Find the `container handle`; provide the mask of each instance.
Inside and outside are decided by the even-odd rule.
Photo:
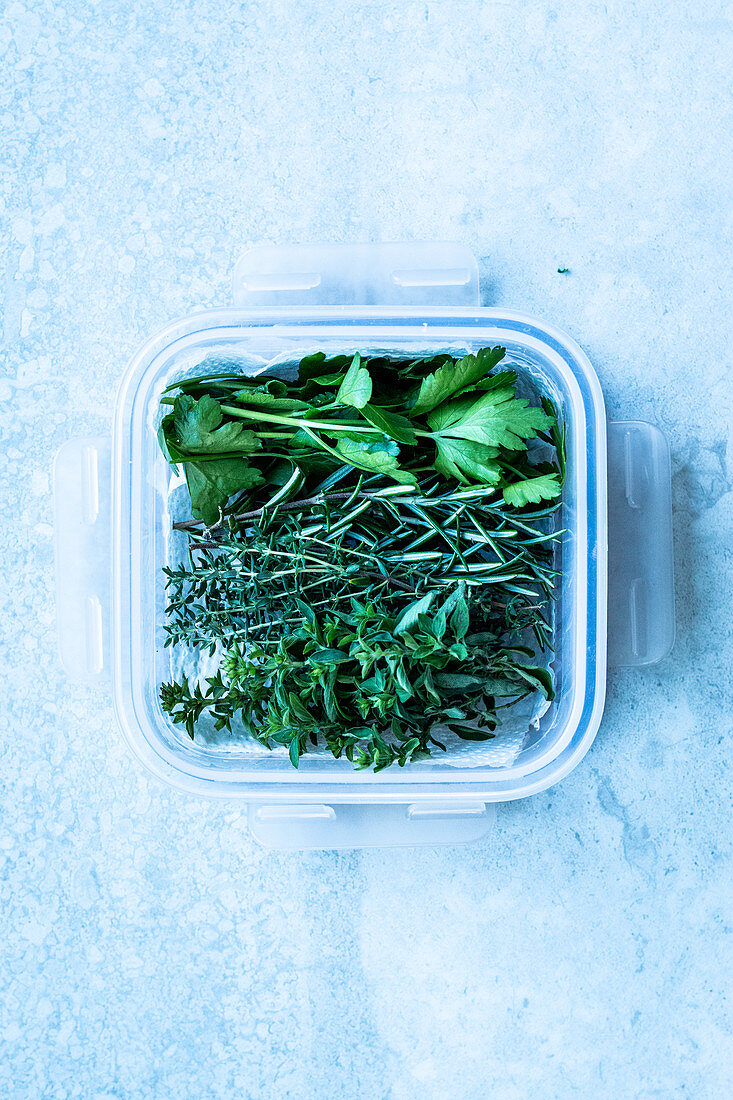
[[[479,304],[478,266],[474,254],[466,246],[453,242],[401,242],[395,243],[286,245],[282,246],[267,245],[254,248],[244,253],[235,266],[233,277],[234,302],[238,306],[251,308],[266,307],[375,305],[382,306],[474,306]]]
[[[309,849],[352,849],[372,847],[417,846],[442,846],[469,843],[487,835],[493,829],[496,813],[495,804],[480,802],[436,802],[400,804],[274,805],[250,804],[248,810],[250,830],[257,841],[268,848],[304,850]]]
[[[608,659],[609,666],[632,667],[654,664],[664,658],[673,647],[675,634],[674,584],[670,454],[666,438],[656,426],[642,421],[617,421],[608,423],[608,516],[609,538]]]
[[[106,436],[69,439],[58,451],[54,462],[53,481],[55,520],[56,596],[59,653],[64,670],[74,679],[93,682],[109,677],[110,653],[110,629],[111,445]]]

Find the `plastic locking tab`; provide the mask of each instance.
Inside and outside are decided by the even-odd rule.
[[[56,555],[56,593],[59,651],[64,670],[77,680],[93,681],[109,676],[110,648],[110,618],[111,458],[110,440],[104,437],[73,438],[60,447],[55,459],[53,480],[54,488]]]
[[[608,423],[608,516],[609,540],[608,643],[608,663],[612,666],[641,666],[655,663],[667,655],[673,646],[675,633],[673,551],[670,456],[666,439],[659,429],[648,423],[637,421]]]
[[[447,800],[415,803],[351,803],[332,805],[249,805],[249,826],[254,837],[266,847],[282,849],[349,849],[373,847],[456,845],[475,841],[491,832],[496,816],[495,804],[473,801],[468,802]]]
[[[335,306],[373,305],[399,307],[422,306],[470,306],[479,304],[478,266],[473,253],[466,246],[453,242],[400,242],[394,243],[295,245],[289,246],[261,246],[245,252],[236,265],[233,277],[233,293],[236,306],[252,308],[262,307]]]

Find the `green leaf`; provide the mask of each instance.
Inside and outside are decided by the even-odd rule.
[[[422,357],[405,364],[401,361],[398,365],[402,375],[416,375],[421,378],[425,376],[428,371],[439,366],[452,362],[454,360],[448,353],[444,352],[435,355]]]
[[[339,438],[337,445],[338,452],[354,467],[372,472],[381,473],[391,477],[396,481],[402,484],[416,485],[417,481],[414,474],[400,468],[396,457],[392,452],[396,446],[390,441],[366,441],[343,438]]]
[[[435,436],[437,455],[434,465],[436,470],[446,477],[453,477],[462,483],[470,479],[486,485],[496,485],[501,477],[501,468],[496,460],[499,453],[498,448],[488,446],[471,440],[446,438]]]
[[[261,447],[261,442],[254,431],[245,429],[241,421],[228,421],[222,425],[223,415],[220,403],[206,394],[197,400],[185,394],[176,398],[173,415],[173,433],[176,442],[182,451],[189,454],[208,453],[229,453],[233,451],[252,453]]]
[[[260,407],[278,412],[288,412],[301,411],[309,408],[308,403],[299,399],[290,397],[282,397],[265,390],[241,390],[233,395],[234,400],[245,406]]]
[[[275,490],[265,503],[266,507],[272,508],[277,504],[285,500],[290,496],[295,494],[302,484],[304,480],[304,475],[302,471],[298,466],[294,466],[289,478],[284,482],[281,481],[278,470],[274,475],[270,471],[268,475],[268,480]]]
[[[503,490],[503,497],[507,504],[517,507],[522,507],[530,503],[538,503],[543,500],[549,500],[557,498],[561,492],[561,486],[557,472],[550,474],[545,474],[507,485]]]
[[[557,462],[559,469],[561,486],[564,482],[566,470],[566,447],[565,443],[566,429],[564,421],[560,425],[553,403],[546,397],[541,397],[541,403],[544,410],[552,420],[550,431],[552,442],[556,450]]]
[[[176,446],[172,439],[173,423],[173,414],[171,413],[163,419],[158,429],[157,436],[160,447],[164,456],[173,468],[174,472],[178,473],[177,463],[181,460],[183,456]]]
[[[288,696],[288,700],[291,711],[301,722],[309,722],[311,717],[308,711],[301,701],[298,695],[291,691]]]
[[[447,627],[446,618],[445,614],[440,610],[434,617],[432,626],[434,635],[438,640],[442,640]]]
[[[516,665],[516,672],[523,678],[542,693],[546,699],[550,701],[554,699],[554,687],[552,674],[549,669],[541,666],[530,666]]]
[[[515,371],[511,370],[495,373],[464,389],[457,396],[464,396],[471,392],[478,391],[485,392],[496,389],[501,389],[509,387],[513,387],[517,380],[517,375]]]
[[[334,691],[335,675],[333,675],[329,674],[323,686],[323,701],[325,712],[330,721],[335,721],[339,713]],[[332,670],[334,674],[336,670]]]
[[[300,386],[313,380],[341,370],[349,363],[351,357],[343,355],[327,358],[324,352],[317,352],[300,360],[298,372],[298,385]]]
[[[317,619],[315,610],[302,600],[296,598],[295,603],[301,613],[315,631],[317,628]]]
[[[340,385],[344,376],[343,370],[338,370],[331,373],[322,375],[310,380],[308,385],[303,392],[309,396],[311,396],[320,402],[325,397],[327,400],[328,395],[318,393],[318,386],[326,389]]]
[[[415,402],[410,411],[413,416],[428,413],[454,394],[482,378],[505,356],[505,349],[501,347],[482,349],[475,355],[468,355],[454,363],[450,361],[440,368],[433,374],[423,379]]]
[[[445,689],[451,692],[462,692],[468,689],[480,686],[483,682],[483,677],[479,675],[474,675],[458,673],[449,673],[437,672],[434,677],[436,685]]]
[[[524,441],[535,437],[537,432],[551,425],[551,418],[540,408],[530,407],[527,398],[517,398],[510,386],[487,392],[477,399],[466,397],[442,406],[428,417],[428,423],[438,437],[467,439],[492,447],[503,447],[509,450],[519,450],[524,448]]]
[[[403,611],[395,624],[394,633],[399,634],[409,631],[413,626],[417,624],[418,616],[428,610],[435,596],[435,592],[431,592],[418,600],[408,605]]]
[[[360,411],[367,421],[398,442],[409,445],[415,445],[417,441],[413,428],[408,418],[400,414],[385,409],[371,403],[366,403]]]
[[[466,588],[465,582],[460,582],[454,590],[450,592],[441,605],[440,610],[444,612],[448,616],[455,608],[458,602],[464,595]]]
[[[413,689],[402,663],[397,665],[396,674],[396,679],[398,684],[407,699],[414,694]]]
[[[342,404],[361,409],[368,403],[372,393],[372,382],[368,370],[361,366],[361,357],[357,351],[336,395],[336,401]]]
[[[300,754],[298,737],[294,736],[289,745],[289,757],[292,765],[297,769],[299,766],[299,762]]]
[[[348,654],[339,649],[323,648],[315,651],[308,655],[308,660],[314,664],[336,664],[346,662],[351,659]]]
[[[243,458],[224,458],[213,461],[186,463],[185,471],[193,516],[208,525],[212,525],[218,521],[220,514],[230,497],[242,491],[256,487],[264,482],[264,478],[260,471],[249,465],[248,461]]]
[[[462,596],[458,601],[450,620],[450,626],[456,638],[460,641],[464,638],[467,632],[469,624],[469,613],[468,606],[465,599]]]
[[[282,730],[271,735],[271,740],[278,745],[290,745],[293,737],[292,732],[289,728],[285,730]]]
[[[199,388],[202,384],[208,387],[218,389],[224,386],[235,389],[246,381],[242,375],[229,372],[218,372],[214,371],[203,375],[185,377],[169,383],[163,391],[164,396],[174,390],[179,389],[183,392],[193,389]]]
[[[495,738],[495,733],[489,730],[464,725],[455,723],[448,723],[448,728],[463,740],[474,742],[482,742]]]
[[[480,678],[481,687],[485,694],[489,695],[502,697],[522,694],[525,689],[517,684],[516,678],[503,677],[498,676],[487,676]]]
[[[360,726],[349,730],[348,735],[349,739],[355,741],[362,740],[371,741],[373,735],[373,731],[372,727],[366,726]]]
[[[272,376],[266,372],[263,374],[259,374],[252,377],[240,377],[240,392],[255,392],[268,393],[274,396],[282,397],[286,397],[292,385],[280,378]]]
[[[338,440],[350,440],[359,443],[364,451],[383,452],[396,458],[400,452],[398,444],[386,435],[376,435],[369,430],[354,428],[340,429],[332,433],[333,437]],[[328,429],[322,428],[323,433],[330,434]]]

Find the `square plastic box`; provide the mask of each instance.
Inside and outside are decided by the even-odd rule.
[[[574,341],[551,326],[516,312],[479,307],[477,262],[469,250],[456,244],[264,247],[246,253],[234,269],[234,308],[202,312],[175,322],[144,346],[129,365],[116,399],[113,439],[71,439],[59,452],[55,465],[57,576],[60,653],[69,674],[91,681],[111,676],[117,715],[129,747],[150,771],[180,791],[246,801],[253,833],[264,843],[280,847],[353,847],[365,845],[453,843],[477,838],[491,829],[495,803],[525,797],[559,782],[583,758],[596,734],[603,710],[607,661],[634,666],[660,660],[673,644],[674,624],[669,454],[664,437],[653,426],[638,422],[607,424],[600,385],[589,360]],[[165,602],[161,569],[166,560],[168,467],[159,450],[153,425],[161,391],[185,362],[206,355],[268,359],[315,346],[333,353],[377,345],[403,354],[458,345],[469,349],[504,344],[509,358],[558,404],[565,420],[568,455],[562,506],[561,579],[555,630],[556,698],[510,767],[461,767],[436,759],[376,773],[354,771],[348,761],[305,756],[296,772],[286,758],[196,744],[165,718],[158,699],[159,683],[169,676],[169,652],[162,646]]]

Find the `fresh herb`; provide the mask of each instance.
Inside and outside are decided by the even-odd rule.
[[[446,354],[420,360],[314,355],[301,361],[297,381],[223,374],[181,380],[166,390],[159,441],[169,462],[185,471],[194,518],[175,525],[189,536],[188,559],[167,571],[168,615],[166,644],[207,651],[220,659],[217,674],[193,685],[185,678],[161,687],[162,708],[193,737],[203,719],[219,729],[241,730],[268,748],[285,746],[295,767],[308,750],[320,745],[362,767],[401,764],[444,748],[446,730],[468,741],[492,738],[500,710],[535,692],[551,700],[554,686],[546,661],[551,647],[558,509],[564,473],[564,440],[553,406],[545,397],[540,408],[518,393],[514,369],[491,373],[504,358],[504,348],[488,348],[456,360]]]
[[[278,379],[216,377],[185,380],[175,385],[178,396],[164,395],[162,404],[174,407],[163,419],[158,437],[171,464],[184,466],[194,516],[208,525],[230,510],[231,498],[253,489],[251,500],[258,500],[283,471],[283,465],[299,468],[307,480],[333,467],[334,460],[360,470],[383,475],[399,483],[417,485],[417,474],[437,473],[464,483],[493,484],[512,480],[507,453],[526,449],[526,442],[553,425],[554,417],[515,394],[516,372],[488,373],[504,356],[504,348],[492,348],[455,360],[445,356],[437,370],[426,372],[421,361],[410,363],[403,372],[399,361],[385,359],[363,360],[358,353],[350,360],[312,356],[302,362],[298,382],[288,384]]]

